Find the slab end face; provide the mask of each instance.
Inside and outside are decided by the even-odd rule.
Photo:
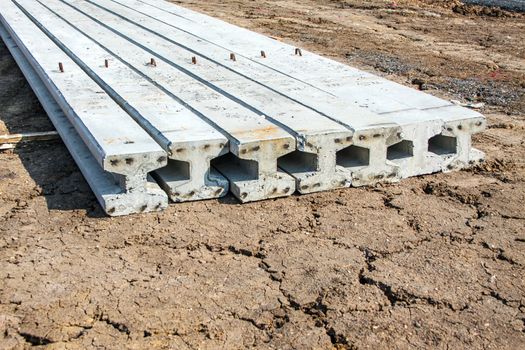
[[[149,177],[143,190],[139,190],[128,192],[106,194],[102,194],[100,203],[103,209],[109,216],[120,216],[139,213],[162,211],[168,207],[168,195]]]
[[[228,142],[226,138],[217,138],[212,140],[195,141],[190,143],[184,142],[170,144],[170,158],[166,167],[159,169],[153,173],[154,177],[165,191],[169,194],[170,199],[175,202],[180,202],[218,198],[227,194],[229,190],[229,181],[220,173],[215,169],[211,167],[211,161],[216,158],[228,153]]]
[[[251,202],[274,198],[285,197],[291,195],[295,190],[295,179],[284,172],[276,171],[274,174],[265,176],[256,180],[240,180],[232,181],[230,188],[231,193],[243,203]]]
[[[146,189],[148,173],[152,171],[166,166],[167,162],[167,153],[159,148],[157,150],[153,150],[149,152],[142,150],[136,153],[126,152],[110,155],[103,158],[103,170],[112,173],[123,191],[129,192],[136,191],[141,191]]]
[[[297,150],[282,157],[278,160],[279,167],[295,178],[297,191],[302,194],[312,193],[340,188],[349,187],[351,183],[348,172],[342,168],[337,166],[336,155],[338,151],[351,145],[353,140],[353,132],[349,130],[345,132],[334,132],[312,135],[303,135],[300,143],[298,141]]]
[[[428,109],[424,111],[433,117],[442,121],[442,129],[439,134],[429,140],[428,145],[428,152],[438,159],[441,165],[434,171],[445,171],[445,172],[467,168],[475,165],[484,160],[484,153],[476,149],[472,148],[472,135],[483,131],[486,127],[486,119],[482,114],[467,108],[455,105],[451,105],[438,108]]]
[[[387,148],[387,160],[396,164],[399,166],[399,174],[400,178],[404,178],[433,173],[441,170],[442,164],[442,158],[429,151],[429,140],[431,140],[441,133],[444,123],[440,120],[430,120],[428,121],[420,121],[413,123],[402,124],[401,141],[395,143]]]
[[[445,123],[442,133],[439,135],[440,139],[434,141],[434,149],[445,151],[451,150],[455,142],[455,153],[446,154],[440,155],[443,159],[441,170],[445,172],[469,168],[478,164],[484,161],[485,155],[483,152],[472,147],[472,135],[483,131],[486,127],[486,118],[480,115],[478,117],[461,120],[450,121]],[[429,151],[431,148],[431,144],[429,140]]]
[[[231,152],[213,161],[212,165],[230,181],[230,190],[234,196],[244,203],[266,199],[287,196],[291,195],[295,190],[295,179],[277,168],[277,164],[278,158],[295,150],[295,140],[290,136],[285,137],[260,141],[256,141],[239,144],[231,144],[230,147]]]
[[[351,180],[352,186],[356,187],[370,185],[380,182],[394,182],[399,181],[400,177],[399,170],[399,165],[392,161],[387,159],[388,147],[403,141],[401,127],[396,124],[386,124],[356,130],[353,136],[353,141],[352,145],[339,151],[337,155],[337,163],[348,175]]]
[[[159,148],[150,152],[124,153],[105,157],[103,161],[104,169],[97,165],[93,165],[83,171],[95,193],[99,196],[99,201],[104,211],[110,216],[116,216],[165,210],[168,205],[168,196],[151,177],[149,173],[154,170],[163,167],[167,164],[167,154]],[[80,147],[81,141],[77,141],[75,147]],[[72,147],[68,147],[71,153],[76,152]],[[75,135],[68,135],[67,139],[73,139]],[[87,150],[82,150],[81,153],[87,153]],[[69,133],[73,132],[71,127]],[[79,164],[82,170],[83,165]],[[80,140],[80,136],[75,136]],[[98,168],[97,172],[94,168]]]

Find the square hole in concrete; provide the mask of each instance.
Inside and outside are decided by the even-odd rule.
[[[278,159],[278,167],[292,174],[297,173],[314,172],[318,170],[318,158],[316,154],[312,153],[304,152],[297,150],[293,152],[279,158]]]
[[[240,181],[257,180],[259,175],[258,170],[258,161],[242,159],[238,157],[231,153],[228,153],[224,155],[216,158],[211,161],[211,166],[215,168],[221,172],[224,176],[231,180]]]
[[[440,134],[433,137],[429,139],[428,144],[428,151],[434,153],[438,155],[442,155],[453,154],[457,153],[457,140],[455,137],[445,136]]]
[[[387,148],[387,159],[390,160],[394,160],[399,159],[408,158],[413,156],[413,142],[408,140],[402,140],[402,141],[395,144]]]
[[[368,166],[369,162],[370,152],[368,148],[361,147],[352,145],[337,152],[336,156],[337,160],[337,165],[342,166],[347,168],[364,166]]]

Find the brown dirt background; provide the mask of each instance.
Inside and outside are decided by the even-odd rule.
[[[184,0],[177,3],[252,29],[445,98],[484,103],[489,125],[485,132],[475,137],[475,146],[488,153],[485,164],[473,170],[414,178],[396,184],[343,190],[240,205],[233,198],[174,205],[164,212],[117,218],[106,218],[61,141],[34,143],[0,155],[0,349],[48,348],[209,349],[363,349],[368,348],[525,349],[525,169],[524,164],[525,16],[499,10],[463,5],[456,1],[287,1]],[[53,128],[4,45],[0,45],[0,127],[0,132],[45,131]]]

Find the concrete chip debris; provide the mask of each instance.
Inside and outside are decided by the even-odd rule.
[[[4,0],[0,11],[1,35],[106,213],[112,216],[165,209],[170,201],[179,202],[222,197],[230,192],[242,203],[292,195],[296,191],[302,194],[386,182],[395,182],[408,177],[467,168],[483,160],[484,154],[472,147],[472,135],[485,129],[485,118],[477,112],[273,39],[161,0]]]

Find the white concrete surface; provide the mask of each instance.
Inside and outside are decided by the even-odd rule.
[[[227,193],[229,180],[231,192],[243,202],[290,195],[296,190],[303,193],[398,180],[406,177],[467,167],[481,160],[484,154],[472,148],[471,135],[485,128],[485,118],[478,113],[453,105],[449,102],[302,50],[297,56],[294,47],[215,19],[160,0],[6,0],[7,11],[0,11],[8,28],[19,42],[24,56],[38,74],[47,91],[60,106],[103,171],[115,173],[123,192],[130,193],[146,186],[147,173],[151,173],[175,202],[218,197]],[[130,150],[145,149],[141,158],[128,154]],[[117,130],[107,125],[119,125]],[[57,69],[59,61],[64,70]]]
[[[323,91],[346,99],[354,104],[364,106],[377,113],[398,111],[402,109],[439,107],[452,104],[449,102],[391,81],[323,57],[301,48],[302,56],[295,55],[295,47],[265,36],[162,0],[86,0],[101,5],[110,10],[116,10],[120,13],[124,13],[124,9],[134,12],[134,19],[140,19],[143,24],[148,17],[148,24],[155,22],[171,29],[174,35],[192,37],[216,48],[235,53],[237,60],[241,58],[251,61],[255,65],[263,66],[283,76],[287,76],[298,82],[302,82]],[[260,50],[264,50],[267,58],[260,57]]]

